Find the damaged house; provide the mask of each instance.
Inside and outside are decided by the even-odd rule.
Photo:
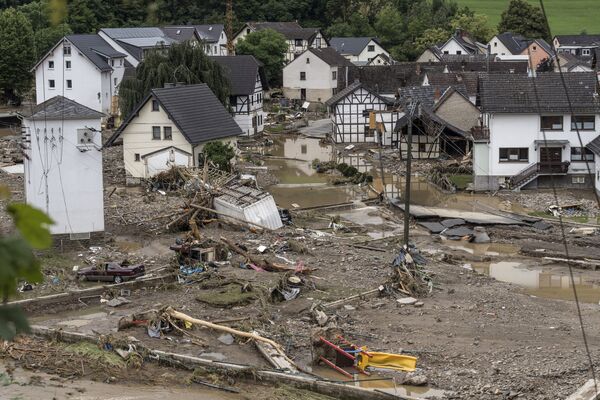
[[[175,165],[195,167],[204,165],[203,147],[206,143],[217,140],[235,145],[237,137],[243,134],[238,125],[206,84],[197,84],[154,89],[138,105],[109,139],[105,145],[110,147],[120,136],[123,141],[123,149],[125,168],[128,181],[134,183],[144,178],[148,178]]]
[[[230,94],[229,103],[230,110],[236,122],[245,134],[250,136],[264,131],[265,115],[263,108],[264,92],[268,87],[267,81],[262,64],[250,55],[239,55],[237,56],[223,56],[211,57],[212,60],[217,62],[221,66],[229,81],[231,90]]]
[[[494,190],[505,187],[515,190],[523,188],[548,187],[553,183],[561,187],[586,188],[594,186],[588,177],[586,162],[595,163],[594,153],[587,145],[599,136],[600,108],[597,79],[595,73],[565,73],[564,77],[568,92],[567,98],[559,73],[542,73],[532,76],[525,74],[491,74],[480,79],[480,103],[482,115],[482,127],[476,130],[473,150],[474,184],[476,190]],[[582,141],[578,139],[578,130]]]

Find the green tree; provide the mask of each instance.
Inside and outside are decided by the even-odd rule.
[[[367,17],[359,13],[358,13],[351,16],[348,21],[342,21],[341,19],[337,19],[327,30],[328,37],[366,37],[375,36],[376,32],[370,23]]]
[[[220,66],[209,58],[204,52],[201,46],[194,46],[189,41],[166,48],[160,48],[148,53],[143,61],[137,67],[135,77],[124,79],[119,90],[120,98],[119,104],[122,116],[127,116],[143,98],[147,96],[153,88],[162,88],[167,83],[180,82],[186,84],[206,83],[221,102],[226,105],[229,99],[230,85]]]
[[[45,53],[49,51],[63,36],[69,35],[73,33],[69,25],[65,24],[59,24],[61,25],[43,28],[38,30],[34,32],[35,51],[36,59],[43,57]]]
[[[515,34],[520,34],[527,38],[542,38],[547,40],[551,39],[544,16],[540,8],[532,5],[524,0],[511,0],[506,10],[502,13],[500,22],[498,26],[498,32],[511,32]]]
[[[88,33],[97,32],[99,25],[95,10],[90,9],[90,2],[87,0],[71,0],[68,4],[68,10],[67,21],[75,33]]]
[[[288,49],[288,45],[284,36],[271,29],[265,29],[259,31],[250,33],[242,40],[237,43],[236,50],[236,54],[247,54],[252,55],[263,64],[270,87],[277,87],[281,85],[282,79],[282,70],[285,59],[285,55]]]
[[[229,171],[231,166],[230,161],[234,158],[235,154],[234,150],[231,146],[220,141],[214,141],[206,144],[203,148],[203,152],[205,159],[212,162],[217,165],[219,169],[225,171]]]
[[[457,14],[450,22],[450,26],[453,31],[459,28],[469,33],[472,37],[481,42],[486,43],[493,37],[496,32],[489,25],[487,15],[475,14],[470,15],[466,14]]]
[[[380,10],[377,14],[374,26],[377,33],[377,36],[384,46],[393,46],[399,44],[402,40],[401,32],[398,28],[402,23],[403,19],[399,10],[391,4],[389,4]]]
[[[420,37],[416,39],[414,43],[418,51],[421,52],[427,48],[433,45],[437,44],[441,42],[445,42],[449,37],[449,32],[441,28],[430,28],[425,31]]]
[[[33,32],[31,24],[25,15],[12,7],[0,12],[0,88],[2,88],[4,99],[13,103],[20,104],[22,97],[31,87],[32,75],[29,71],[34,62],[33,41]]]
[[[23,203],[12,203],[6,207],[14,222],[16,229],[14,234],[6,236],[0,236],[0,297],[2,301],[0,308],[0,339],[11,340],[18,334],[28,332],[29,328],[26,317],[19,307],[6,305],[10,296],[16,293],[19,281],[24,280],[30,283],[42,282],[43,278],[39,263],[34,254],[32,249],[43,249],[49,247],[52,241],[48,227],[52,222],[48,216],[41,211]],[[0,199],[7,199],[10,192],[3,185],[0,189]]]

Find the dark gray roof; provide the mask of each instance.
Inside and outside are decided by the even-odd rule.
[[[153,89],[149,95],[142,101],[107,142],[106,145],[111,145],[134,118],[142,107],[152,98],[158,100],[162,107],[187,140],[193,145],[204,142],[244,134],[231,116],[206,84],[196,84],[157,89]]]
[[[345,58],[336,51],[333,47],[319,48],[314,48],[310,47],[307,51],[309,51],[331,66],[339,66],[337,67],[348,65],[352,65],[352,63]]]
[[[544,50],[551,56],[555,55],[554,54],[554,52],[552,46],[547,42],[543,39],[536,39],[532,41],[535,42]]]
[[[296,22],[249,22],[246,24],[255,30],[271,29],[280,33],[288,39],[292,40],[297,39],[301,39],[310,40],[319,30],[319,28],[303,28]]]
[[[192,26],[169,26],[161,28],[167,37],[168,37],[179,42],[189,40],[195,38],[195,28]]]
[[[558,39],[560,46],[589,46],[600,45],[600,35],[597,34],[593,35],[556,35],[555,38]]]
[[[325,103],[326,106],[330,107],[336,104],[348,95],[361,88],[369,89],[364,87],[361,82],[355,81],[350,85],[342,90],[339,91],[329,99]],[[393,104],[394,100],[379,95],[374,93],[377,97],[381,99],[384,103],[389,104]]]
[[[165,36],[164,32],[160,28],[156,27],[136,27],[132,28],[102,28],[101,31],[114,40],[119,39],[142,38],[154,37],[158,37]]]
[[[600,136],[597,136],[597,137],[586,145],[586,147],[597,155],[600,155]]]
[[[125,57],[125,54],[118,52],[98,35],[96,34],[84,34],[80,35],[69,35],[65,38],[70,42],[90,60],[97,67],[102,71],[108,71],[112,70],[111,66],[108,63],[107,58]]]
[[[444,62],[450,72],[479,72],[502,73],[526,73],[528,69],[528,60],[519,61],[501,61],[491,60],[488,62],[487,60],[477,61],[466,61]]]
[[[431,72],[426,73],[428,84],[433,86],[444,87],[460,85],[465,85],[467,96],[476,96],[478,88],[478,81],[480,73],[476,72],[461,72],[457,73]]]
[[[194,25],[199,38],[209,43],[217,42],[220,38],[220,36],[224,29],[224,24],[208,24],[206,25]]]
[[[413,101],[417,101],[422,105],[429,109],[434,107],[436,100],[436,94],[439,96],[438,101],[452,86],[435,86],[431,85],[429,86],[415,86],[399,88],[397,94],[397,104],[403,105],[410,99]],[[466,89],[464,85],[457,85],[453,88],[464,96]]]
[[[496,113],[536,113],[540,112],[553,113],[571,113],[559,73],[538,73],[536,77],[531,77],[526,74],[489,74],[480,78],[480,101],[483,112]],[[563,73],[574,113],[600,113],[600,104],[598,98],[598,82],[594,72],[580,72],[576,73]]]
[[[23,114],[25,117],[36,120],[60,120],[64,119],[68,120],[77,119],[99,119],[105,116],[104,114],[80,104],[72,100],[59,95],[49,99],[42,103],[37,105],[29,112]]]
[[[418,108],[414,117],[416,119],[425,117],[431,120],[440,126],[448,129],[447,133],[453,134],[457,134],[468,139],[472,139],[472,135],[470,133],[463,130],[451,124],[436,114],[428,107],[418,107]],[[393,130],[397,132],[404,128],[404,126],[408,125],[409,119],[408,115],[405,114],[397,120]]]
[[[370,41],[373,40],[379,44],[378,40],[373,37],[332,37],[329,42],[331,47],[335,49],[338,53],[342,54],[346,54],[359,55],[365,48]]]
[[[209,58],[218,63],[223,69],[231,85],[231,95],[237,96],[242,95],[249,95],[254,94],[256,77],[261,71],[261,80],[265,89],[266,85],[266,80],[260,64],[252,55],[238,55],[236,56],[213,56]]]
[[[453,35],[446,42],[441,45],[437,46],[441,48],[451,40],[453,39],[457,41],[468,53],[474,54],[480,52],[480,46],[467,32],[457,29]]]
[[[425,72],[432,71],[442,72],[444,69],[444,65],[440,63],[399,62],[391,65],[377,65],[357,66],[355,65],[345,66],[338,69],[338,90],[343,90],[346,86],[346,82],[360,81],[364,87],[376,93],[395,93],[399,87],[421,85]]]
[[[518,55],[527,47],[528,43],[527,39],[520,35],[515,35],[510,32],[505,32],[500,34],[496,35],[499,41],[514,55]]]
[[[140,62],[143,58],[144,49],[155,48],[163,46],[170,46],[174,41],[174,40],[166,36],[162,37],[134,38],[119,39],[115,41],[121,46],[132,56]]]

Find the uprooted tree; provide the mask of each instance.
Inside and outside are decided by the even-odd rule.
[[[235,154],[235,150],[231,146],[220,141],[214,141],[206,144],[203,149],[203,153],[205,158],[215,164],[220,170],[225,171],[229,171],[231,167],[230,161],[234,158]]]
[[[134,77],[123,79],[119,91],[119,106],[122,116],[125,117],[149,94],[152,89],[164,87],[168,83],[196,84],[206,83],[222,104],[227,105],[230,92],[230,84],[221,67],[204,53],[202,46],[195,46],[188,42],[184,42],[180,44],[174,44],[169,47],[159,48],[149,51],[144,60],[138,66]]]
[[[8,298],[16,293],[19,280],[25,280],[30,283],[42,282],[43,278],[39,262],[35,256],[33,250],[47,248],[51,245],[52,239],[47,226],[52,223],[51,219],[42,211],[22,203],[12,203],[6,207],[13,220],[17,231],[13,234],[0,236],[0,295],[2,302],[0,309],[0,339],[11,340],[19,333],[29,331],[29,326],[24,313],[19,307],[7,305]],[[9,195],[8,189],[0,185],[0,199],[7,199]]]

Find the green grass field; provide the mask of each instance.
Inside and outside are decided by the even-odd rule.
[[[582,30],[586,30],[588,34],[596,33],[600,33],[600,0],[543,0],[549,19],[552,35],[563,34],[579,34]],[[507,8],[509,0],[456,0],[460,6],[467,6],[474,12],[487,15],[492,26],[496,28],[500,20],[501,13]],[[539,0],[527,0],[532,4],[539,6]]]

